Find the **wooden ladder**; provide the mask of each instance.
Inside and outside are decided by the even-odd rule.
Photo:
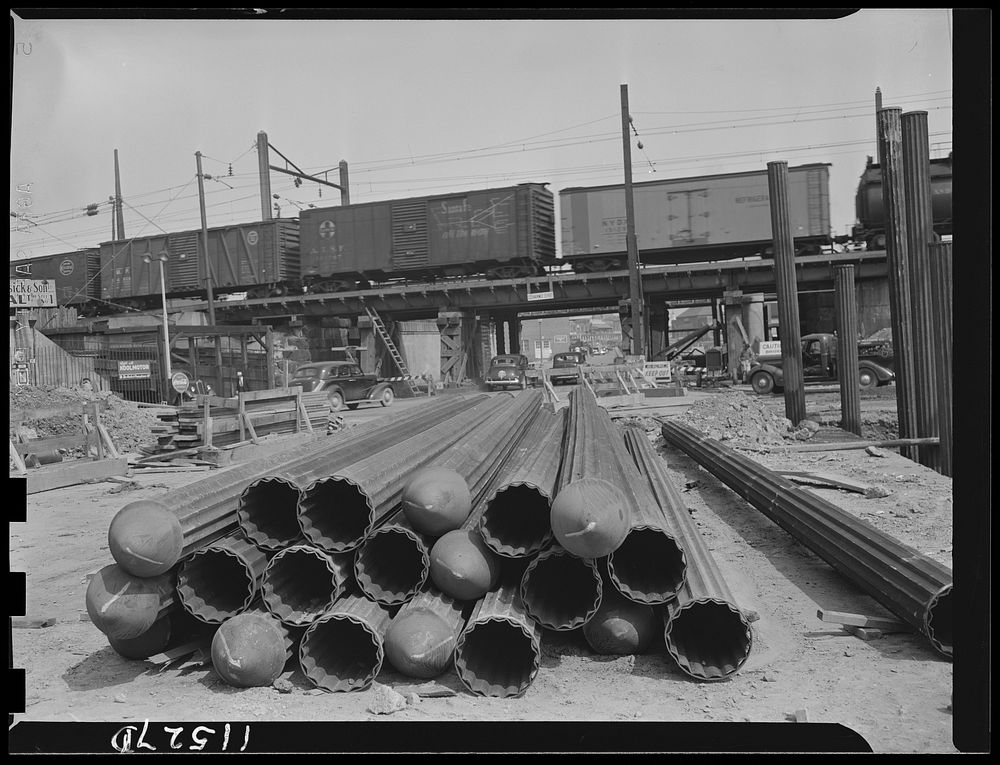
[[[409,372],[404,360],[377,312],[365,304],[364,309],[371,320],[374,328],[379,335],[388,350],[390,355],[404,379],[412,394],[417,395],[419,391]]]

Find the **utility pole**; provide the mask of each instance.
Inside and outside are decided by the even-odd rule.
[[[261,198],[262,220],[266,221],[272,220],[271,207],[271,200],[270,171],[267,134],[263,131],[259,131],[257,135],[257,148]]]
[[[195,155],[196,159],[201,221],[201,250],[205,265],[205,270],[209,326],[214,330],[216,325],[212,263],[208,251],[208,239],[207,218],[202,167],[202,155],[200,151],[196,151]],[[225,395],[222,389],[223,375],[222,369],[221,338],[216,334],[214,340],[216,363],[216,378],[217,384],[216,391],[218,395]],[[197,342],[192,337],[189,342]]]
[[[115,178],[115,211],[117,222],[117,236],[121,239],[125,239],[125,232],[123,216],[121,188],[119,167],[118,154],[118,150],[114,149]]]
[[[645,322],[635,229],[629,129],[631,122],[629,113],[627,84],[621,84],[621,101],[625,186],[626,220],[626,241],[630,287],[630,311],[632,327],[632,354],[637,355],[645,355]]]
[[[350,200],[348,178],[348,163],[344,160],[339,161],[339,178],[341,190],[341,204],[345,206],[350,204]]]

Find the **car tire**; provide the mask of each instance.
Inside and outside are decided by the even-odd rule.
[[[859,381],[861,389],[868,389],[876,387],[878,384],[877,376],[871,370],[863,368],[859,370]]]
[[[750,384],[754,391],[759,394],[764,395],[772,393],[775,388],[774,378],[767,372],[760,371],[753,374],[750,379]]]
[[[355,410],[358,408],[359,404],[357,403],[349,403],[346,405],[349,410]]]
[[[522,375],[519,381],[519,386],[520,390],[527,390],[528,385],[527,384],[527,377]]]
[[[379,400],[381,406],[386,407],[390,406],[394,402],[395,394],[391,388],[386,388],[382,393]]]
[[[343,408],[344,404],[344,399],[342,393],[339,391],[335,390],[328,393],[327,399],[332,410],[336,412]]]

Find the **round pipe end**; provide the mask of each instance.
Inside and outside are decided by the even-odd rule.
[[[108,533],[108,545],[115,560],[127,573],[140,577],[153,577],[165,573],[175,565],[182,555],[184,543],[182,526],[176,513],[158,500],[139,500],[123,507],[112,519]]]

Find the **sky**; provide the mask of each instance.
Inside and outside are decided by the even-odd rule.
[[[867,155],[875,155],[874,91],[880,86],[884,105],[928,112],[931,158],[952,151],[952,15],[949,9],[863,10],[841,19],[740,20],[736,19],[288,20],[19,19],[14,13],[10,211],[29,218],[11,220],[10,259],[66,252],[110,240],[115,148],[119,155],[127,237],[200,228],[195,152],[203,153],[208,226],[261,219],[255,138],[262,129],[272,146],[310,174],[326,170],[335,184],[339,160],[349,163],[351,202],[366,202],[538,182],[552,189],[623,183],[621,84],[627,84],[634,182],[765,169],[767,162],[830,163],[831,234],[846,234],[855,221],[854,198]],[[295,217],[301,207],[338,205],[341,192],[272,172],[271,185],[282,217]],[[84,213],[90,203],[98,203],[97,216]]]

